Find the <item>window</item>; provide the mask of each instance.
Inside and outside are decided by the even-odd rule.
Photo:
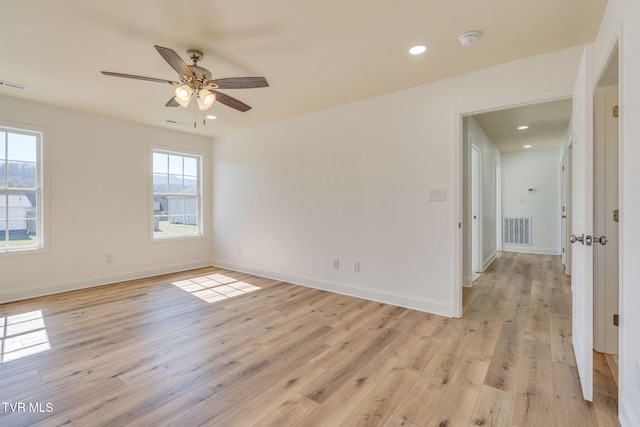
[[[0,253],[23,250],[42,248],[42,184],[41,180],[42,172],[41,152],[42,148],[42,134],[25,130],[0,127]]]
[[[201,235],[200,216],[201,198],[200,181],[201,157],[199,156],[154,150],[153,155],[153,234],[154,238],[169,238],[174,237],[197,236]]]

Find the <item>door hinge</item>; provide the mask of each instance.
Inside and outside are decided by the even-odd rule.
[[[614,118],[618,118],[619,116],[619,109],[618,105],[617,105],[613,107],[613,116]]]
[[[615,326],[619,326],[619,316],[618,314],[614,314],[613,317],[613,325]]]
[[[461,222],[458,223],[458,228],[461,229],[462,227],[461,226]]]
[[[614,210],[613,213],[613,221],[615,222],[619,222],[619,210]]]
[[[565,248],[562,248],[562,253],[565,253]]]

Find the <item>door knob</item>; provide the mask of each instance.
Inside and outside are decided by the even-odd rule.
[[[584,234],[577,236],[573,234],[571,234],[570,237],[570,242],[573,244],[577,242],[579,242],[584,245]]]
[[[602,236],[598,237],[594,237],[594,242],[598,242],[602,245],[606,245],[608,241],[609,240],[605,237],[607,236]]]

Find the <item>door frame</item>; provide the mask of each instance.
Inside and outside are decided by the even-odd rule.
[[[617,145],[617,154],[614,168],[617,175],[616,189],[617,197],[617,208],[620,209],[621,201],[620,182],[621,178],[620,169],[620,138],[619,119],[615,119],[616,134],[614,138],[610,133],[611,125],[607,125],[611,113],[609,109],[611,102],[609,98],[614,95],[619,106],[620,98],[620,76],[619,45],[616,43],[606,61],[605,66],[596,82],[594,92],[594,236],[606,235],[609,240],[608,244],[603,247],[596,245],[594,249],[594,350],[605,353],[619,354],[619,329],[612,327],[612,314],[619,314],[620,306],[619,300],[620,290],[619,286],[620,254],[620,232],[619,227],[612,226],[607,218],[609,214],[605,209],[611,188],[607,185],[609,160],[605,150],[609,141],[615,138]],[[617,93],[613,94],[610,87],[615,82]],[[615,264],[612,270],[609,263]],[[615,250],[612,256],[611,250]]]
[[[454,170],[452,187],[457,195],[453,200],[453,208],[457,223],[452,232],[454,256],[452,268],[453,272],[454,284],[451,288],[453,305],[452,312],[452,317],[462,317],[462,290],[464,286],[463,269],[463,253],[465,249],[462,228],[467,222],[464,217],[463,209],[464,205],[463,189],[464,177],[463,157],[464,149],[464,117],[500,110],[541,103],[556,101],[573,97],[571,91],[558,90],[550,93],[542,94],[533,94],[529,96],[517,98],[507,101],[497,102],[493,100],[487,100],[483,103],[472,106],[454,108],[453,112],[454,158]]]

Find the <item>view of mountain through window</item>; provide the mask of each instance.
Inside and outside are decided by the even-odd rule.
[[[201,234],[200,219],[200,157],[154,150],[153,155],[153,230],[154,238],[189,236]]]
[[[39,206],[41,197],[40,170],[40,134],[26,132],[12,129],[0,128],[0,252],[28,249],[33,249],[41,247]]]

